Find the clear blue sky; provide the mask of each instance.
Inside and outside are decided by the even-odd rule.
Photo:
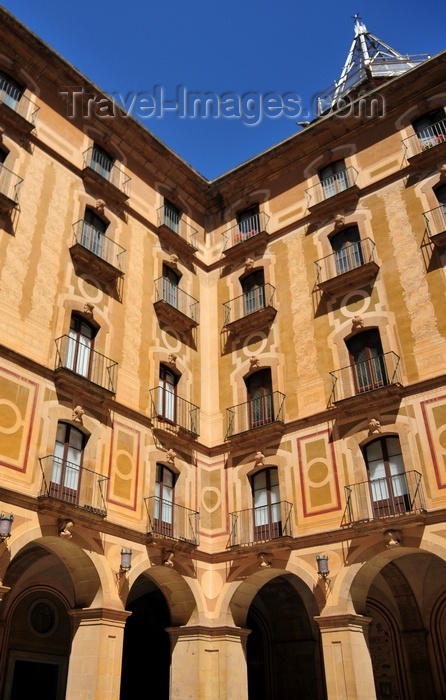
[[[96,0],[9,0],[4,6],[97,85],[110,93],[154,93],[154,85],[162,86],[166,99],[174,100],[178,84],[192,92],[211,92],[219,96],[229,93],[298,93],[305,109],[311,109],[313,96],[338,78],[353,39],[353,15],[359,12],[369,31],[402,53],[438,53],[446,48],[446,1],[426,0],[422,3],[411,0],[377,0],[361,3],[356,0],[321,0],[317,3],[294,0],[130,0],[123,2]],[[210,180],[300,130],[295,122],[306,117],[263,118],[255,127],[235,118],[181,118],[173,112],[143,120],[146,127]]]

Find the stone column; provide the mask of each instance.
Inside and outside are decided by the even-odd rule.
[[[119,700],[124,627],[126,619],[131,613],[122,610],[106,609],[73,609],[70,614],[72,618],[74,633],[68,671],[66,700]]]
[[[367,636],[368,628],[371,618],[353,614],[344,614],[315,618],[320,628],[321,633],[328,700],[376,700],[375,686],[371,659],[367,643]]]
[[[227,627],[210,628],[203,626],[168,628],[171,641],[172,658],[171,663],[171,683],[170,696],[171,700],[248,700],[246,654],[246,640],[249,633],[247,629]]]

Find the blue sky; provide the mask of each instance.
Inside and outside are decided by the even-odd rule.
[[[445,49],[446,3],[442,0],[426,0],[421,4],[412,0],[378,0],[360,3],[356,0],[320,0],[317,4],[295,0],[128,0],[124,2],[93,0],[10,0],[3,5],[33,31],[106,92],[122,94],[155,93],[155,86],[162,86],[165,101],[176,99],[178,85],[190,92],[212,92],[219,98],[227,93],[264,95],[294,93],[299,96],[302,109],[312,110],[313,96],[338,79],[353,38],[353,15],[359,12],[369,31],[402,53],[428,53],[433,55]],[[304,120],[306,116],[263,118],[254,126],[237,117],[181,117],[173,111],[144,119],[145,126],[206,177],[212,179],[300,130],[294,122]]]

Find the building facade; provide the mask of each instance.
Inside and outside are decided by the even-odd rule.
[[[333,92],[323,95],[319,117],[289,139],[209,183],[133,119],[109,112],[105,95],[5,11],[1,9],[0,90],[0,658],[1,698],[16,700],[43,686],[48,700],[126,700],[142,694],[162,700],[280,700],[297,696],[307,700],[438,699],[446,697],[446,325],[445,304],[446,188],[446,52],[417,64],[384,46],[367,69],[356,52],[372,38],[358,19],[346,69]]]

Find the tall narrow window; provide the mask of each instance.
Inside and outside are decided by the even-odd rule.
[[[436,188],[435,193],[438,202],[441,207],[442,215],[446,223],[446,185],[441,185],[440,187]]]
[[[446,140],[446,124],[445,113],[443,109],[438,109],[424,115],[413,122],[413,127],[420,142],[422,150],[426,150]]]
[[[245,277],[242,279],[241,283],[244,295],[244,311],[246,315],[265,307],[265,298],[264,275],[263,269],[259,269]]]
[[[163,264],[163,287],[162,292],[163,296],[163,300],[172,306],[178,309],[178,298],[180,275],[167,265]]]
[[[61,500],[72,503],[77,503],[80,483],[80,476],[83,458],[83,453],[85,437],[83,433],[69,424],[59,423],[58,426],[54,451],[50,488],[50,495]]]
[[[388,383],[386,368],[379,332],[374,328],[354,336],[347,343],[352,365],[354,383],[356,392],[359,393],[382,387]]]
[[[23,93],[23,88],[12,78],[7,74],[0,70],[0,101],[12,109],[16,109],[17,104],[20,100]]]
[[[107,229],[107,225],[104,220],[97,215],[92,209],[87,208],[85,212],[85,217],[83,223],[81,244],[86,248],[98,256],[103,257],[105,253],[104,246],[104,235]]]
[[[173,536],[173,513],[174,491],[174,475],[172,471],[162,464],[157,464],[157,468],[155,490],[155,509],[154,513],[155,523],[155,530],[160,534],[167,536]]]
[[[160,369],[159,385],[158,394],[158,417],[169,422],[176,423],[176,388],[178,376],[167,367],[161,364]]]
[[[281,536],[282,531],[278,471],[276,467],[263,470],[255,474],[252,478],[253,503],[254,515],[254,541],[267,540]]]
[[[269,368],[257,372],[246,379],[246,383],[248,395],[248,420],[249,428],[253,428],[261,426],[274,421],[271,373]]]
[[[0,148],[0,165],[4,163],[8,154],[6,151]]]
[[[319,175],[322,186],[323,187],[324,197],[326,199],[348,188],[349,187],[348,176],[344,160],[338,160],[320,170]]]
[[[241,212],[237,215],[237,219],[240,239],[244,240],[260,232],[260,218],[258,205],[255,205]]]
[[[343,230],[330,238],[330,243],[335,254],[336,266],[337,275],[342,273],[355,268],[363,264],[364,262],[359,232],[358,227],[354,226]]]
[[[91,168],[94,170],[107,180],[111,180],[111,174],[114,162],[114,160],[109,153],[99,146],[95,144],[93,147],[91,159]]]
[[[407,479],[402,458],[400,443],[397,436],[379,438],[365,446],[364,453],[370,484],[370,490],[374,517],[380,517],[401,513],[410,510]]]
[[[75,372],[85,377],[90,377],[92,370],[92,352],[93,348],[95,331],[92,326],[85,321],[79,316],[73,315],[71,319],[68,341],[66,361],[65,366]]]
[[[164,202],[164,224],[169,228],[176,233],[178,233],[179,225],[181,214],[178,208],[173,205],[169,200],[165,199]]]

